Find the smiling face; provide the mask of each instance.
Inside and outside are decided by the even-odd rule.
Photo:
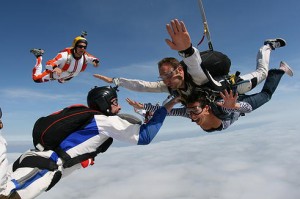
[[[184,72],[182,67],[177,59],[173,58],[163,58],[158,64],[159,73],[159,77],[166,85],[172,89],[184,88]]]
[[[176,89],[183,88],[184,84],[183,75],[183,71],[181,67],[179,67],[175,69],[171,66],[169,64],[165,64],[160,67],[159,72],[160,76],[159,77],[166,85],[172,89]]]
[[[206,121],[209,114],[209,107],[210,106],[206,105],[203,107],[200,102],[194,102],[192,103],[188,103],[186,107],[187,109],[187,113],[192,120],[194,122],[202,128]]]

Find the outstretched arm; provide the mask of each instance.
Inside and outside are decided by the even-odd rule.
[[[144,105],[142,103],[129,99],[131,98],[126,98],[126,100],[128,103],[130,105],[136,109],[143,109]]]
[[[113,78],[98,74],[94,74],[93,76],[106,82],[107,83],[113,83],[117,86],[119,86],[125,88],[129,90],[140,92],[152,92],[156,93],[165,92],[169,93],[168,88],[163,82],[164,81],[156,81],[156,82],[140,80],[136,79],[128,79],[120,77],[118,78]]]
[[[169,47],[174,50],[181,51],[188,49],[191,45],[191,39],[183,21],[179,21],[178,19],[173,19],[175,20],[171,20],[170,24],[167,24],[166,26],[169,36],[170,34],[171,39],[172,40],[168,39],[165,40]]]
[[[96,78],[97,78],[107,83],[113,83],[113,78],[98,74],[97,74],[92,75]]]
[[[198,49],[192,46],[191,39],[187,29],[183,21],[179,21],[178,19],[173,19],[175,20],[171,20],[170,24],[167,24],[166,27],[171,39],[166,39],[167,44],[168,44],[171,49],[179,51],[179,55],[183,57],[183,62],[187,65],[187,69],[188,73],[192,76],[192,78],[195,84],[200,85],[204,84],[204,83],[208,82],[208,80],[204,72],[201,67],[202,60],[199,53]]]
[[[167,116],[180,116],[189,118],[187,114],[186,113],[186,108],[173,108],[173,107],[176,103],[180,103],[179,102],[178,100],[181,98],[174,98],[176,99],[172,99],[168,105],[168,103],[165,105],[169,106],[168,109],[169,109],[168,112]],[[132,106],[136,109],[143,109],[147,111],[154,112],[160,108],[162,106],[157,105],[153,105],[150,103],[142,104],[144,103],[137,102],[128,98],[125,100]],[[171,109],[169,108],[172,107]]]
[[[167,114],[167,112],[170,112],[174,105],[178,103],[179,103],[179,98],[174,98],[156,111],[155,111],[153,116],[147,123],[142,125],[140,128],[139,136],[138,145],[146,145],[150,143],[152,141],[159,131]]]

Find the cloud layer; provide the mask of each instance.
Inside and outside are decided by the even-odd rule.
[[[212,134],[205,136],[168,141],[163,141],[145,146],[112,147],[104,154],[99,155],[94,166],[81,170],[62,180],[52,190],[38,197],[43,199],[64,198],[108,198],[131,199],[135,198],[152,199],[165,199],[169,198],[184,199],[190,198],[195,199],[203,198],[224,199],[251,199],[255,198],[274,199],[280,199],[284,198],[295,199],[300,198],[299,183],[300,170],[298,166],[300,161],[297,157],[300,151],[300,134],[292,129],[284,132],[280,130],[262,131],[250,129],[251,130],[221,134]],[[10,154],[10,158],[15,155]]]

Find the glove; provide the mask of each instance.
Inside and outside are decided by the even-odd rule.
[[[97,65],[99,62],[99,60],[97,59],[95,59],[91,62],[95,62]]]

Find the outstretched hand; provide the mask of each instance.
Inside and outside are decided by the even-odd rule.
[[[108,77],[103,75],[98,74],[94,74],[93,76],[106,82],[107,83],[113,83],[113,78]]]
[[[178,51],[182,51],[188,49],[191,45],[191,39],[183,21],[179,21],[178,19],[173,19],[175,20],[171,20],[170,24],[167,24],[166,27],[169,34],[171,38],[171,40],[167,39],[165,40],[168,45],[169,45],[171,49]]]
[[[137,109],[143,109],[143,104],[132,100],[128,98],[126,98],[126,100],[128,103],[128,104]]]
[[[238,105],[237,101],[238,95],[238,93],[235,93],[235,95],[231,89],[229,93],[227,92],[229,91],[225,90],[224,91],[220,93],[220,95],[223,99],[223,101],[221,102],[217,102],[217,106],[218,105],[222,107],[230,109],[235,109],[239,107],[237,107]]]

